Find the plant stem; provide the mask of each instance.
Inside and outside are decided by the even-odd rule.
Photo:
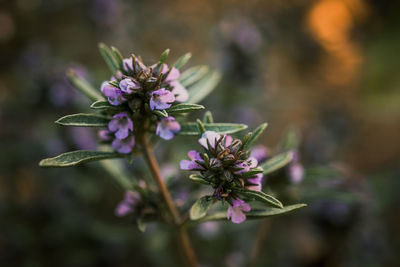
[[[141,143],[143,147],[143,151],[145,159],[150,169],[168,209],[168,210],[172,217],[175,228],[176,227],[181,245],[186,259],[190,267],[197,267],[197,261],[188,236],[185,227],[181,224],[181,220],[180,216],[167,187],[161,175],[159,167],[152,150],[149,145],[146,135],[143,135],[142,138]]]

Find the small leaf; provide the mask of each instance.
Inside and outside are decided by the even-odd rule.
[[[115,152],[97,151],[78,150],[75,151],[64,153],[52,158],[43,159],[39,164],[39,166],[44,167],[68,167],[77,165],[83,163],[100,160],[121,157],[121,155]]]
[[[214,201],[213,197],[209,196],[204,196],[196,201],[193,205],[190,210],[190,219],[192,220],[196,220],[200,219],[206,215],[208,211],[211,207],[214,202]]]
[[[102,127],[107,126],[110,120],[108,117],[103,116],[95,114],[87,114],[81,113],[79,114],[74,114],[65,116],[57,120],[55,123],[65,126],[70,126],[89,127]]]
[[[196,120],[197,128],[201,135],[202,134],[206,132],[206,130],[204,124],[198,119]]]
[[[238,193],[244,196],[255,199],[255,200],[260,201],[278,208],[283,208],[283,206],[281,202],[275,198],[263,192],[251,190],[242,190],[238,191]]]
[[[203,118],[203,122],[206,123],[212,123],[214,122],[213,117],[211,111],[206,111],[204,114]]]
[[[247,172],[242,173],[241,176],[243,178],[251,178],[260,173],[263,173],[263,169],[259,167],[258,167],[256,168],[255,168]]]
[[[191,53],[186,53],[186,54],[180,57],[173,65],[173,67],[177,68],[178,69],[179,69],[187,63],[191,57]]]
[[[115,47],[111,46],[111,50],[113,54],[115,60],[118,65],[118,68],[121,69],[123,68],[123,58],[119,50]]]
[[[198,103],[204,99],[206,97],[213,91],[221,79],[221,75],[219,71],[214,71],[204,77],[199,81],[192,86],[187,88],[189,93],[189,98],[186,102],[193,103]]]
[[[201,176],[197,174],[193,174],[189,176],[189,179],[194,182],[197,183],[208,185],[210,185],[210,182],[209,182],[204,178]]]
[[[100,53],[105,61],[110,70],[112,74],[115,74],[119,69],[119,65],[117,60],[115,59],[113,54],[111,50],[103,43],[99,43],[99,45],[98,45]]]
[[[252,133],[252,134],[247,143],[247,148],[250,148],[258,138],[264,131],[267,127],[268,125],[267,123],[263,123],[255,129]]]
[[[170,107],[167,111],[170,114],[182,113],[186,113],[198,110],[200,110],[204,109],[204,106],[196,104],[190,104],[182,103]]]
[[[246,129],[247,125],[242,124],[226,123],[203,123],[204,126],[206,131],[214,131],[221,134],[230,134],[238,132]],[[181,124],[181,129],[179,133],[177,134],[184,135],[199,135],[202,133],[197,129],[197,124],[192,122],[187,123]]]
[[[245,213],[248,220],[255,219],[259,219],[283,215],[297,210],[307,206],[307,204],[296,204],[292,205],[286,206],[282,208],[272,208],[251,210],[250,212]],[[209,221],[212,221],[227,220],[227,218],[226,211],[220,211],[222,212],[217,212],[211,215],[204,217],[199,220],[193,221],[188,222],[188,225],[193,225]]]
[[[104,98],[103,97],[99,90],[98,90],[91,85],[84,79],[83,78],[78,76],[73,69],[69,69],[68,71],[67,69],[66,75],[68,79],[74,87],[89,98],[94,101],[97,100]]]
[[[271,173],[285,166],[291,162],[293,158],[293,153],[291,152],[285,152],[275,156],[268,160],[260,166],[264,169],[264,175]]]
[[[152,110],[152,114],[153,113],[159,116],[167,118],[168,116],[168,114],[166,110]]]
[[[196,66],[188,69],[181,74],[179,78],[179,82],[185,87],[189,86],[200,80],[202,78],[209,72],[209,68],[206,66]]]
[[[105,110],[110,109],[115,110],[119,110],[124,109],[120,106],[114,106],[110,104],[109,103],[108,101],[104,100],[101,99],[91,104],[90,108],[100,110]]]
[[[160,63],[162,64],[165,63],[166,60],[170,52],[170,49],[166,49],[162,54],[160,59]]]

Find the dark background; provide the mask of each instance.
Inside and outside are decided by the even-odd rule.
[[[40,169],[37,165],[40,159],[74,149],[93,149],[95,145],[94,133],[87,129],[63,128],[52,123],[65,114],[87,111],[89,102],[69,85],[63,73],[72,66],[97,87],[110,75],[97,50],[97,43],[101,41],[119,48],[126,57],[132,52],[141,56],[148,65],[154,63],[165,48],[171,48],[170,63],[184,53],[191,52],[194,56],[188,65],[205,64],[222,71],[224,77],[214,93],[201,103],[213,111],[216,121],[244,122],[253,127],[266,120],[270,125],[260,141],[273,150],[290,128],[297,128],[302,137],[300,147],[301,161],[307,169],[306,177],[289,198],[306,201],[310,206],[301,212],[261,223],[251,222],[238,226],[219,223],[196,228],[191,232],[196,250],[204,266],[243,266],[253,251],[251,243],[261,230],[264,237],[257,259],[259,266],[362,266],[399,266],[397,254],[400,248],[400,218],[398,214],[400,182],[400,57],[398,51],[400,47],[400,5],[395,1],[357,0],[228,1],[224,0],[195,1],[51,0],[2,0],[0,7],[0,266],[174,266],[175,251],[170,236],[158,225],[151,226],[145,235],[141,233],[126,219],[115,218],[114,207],[122,199],[122,192],[95,163],[71,169]],[[326,173],[326,168],[340,170],[340,174]],[[177,168],[179,157],[173,157],[172,167]],[[317,196],[306,198],[316,192],[322,192]],[[334,193],[325,197],[326,191]],[[177,137],[176,142],[186,141]]]

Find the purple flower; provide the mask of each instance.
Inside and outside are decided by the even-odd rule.
[[[158,122],[156,132],[156,134],[165,140],[171,140],[177,132],[179,132],[181,127],[174,117],[170,116],[166,118],[162,118],[160,122]]]
[[[112,105],[116,106],[121,104],[125,102],[128,99],[125,99],[120,89],[115,87],[111,85],[106,81],[107,82],[103,82],[101,86],[101,91],[107,98],[109,103]]]
[[[115,137],[118,139],[124,139],[128,136],[130,131],[133,131],[133,123],[126,112],[122,112],[113,116],[113,119],[109,122],[108,127],[110,131],[115,133]]]
[[[129,78],[125,78],[127,79],[123,79],[119,84],[121,91],[125,93],[130,94],[137,91],[141,87],[139,83]]]
[[[128,72],[133,71],[133,61],[132,57],[128,58],[123,59],[123,67],[124,71]]]
[[[133,212],[134,207],[141,199],[139,193],[131,191],[128,191],[125,193],[124,200],[119,203],[116,208],[115,212],[117,216],[121,217]]]
[[[221,135],[213,131],[208,131],[204,132],[199,140],[198,140],[201,145],[205,148],[208,149],[207,139],[212,148],[215,148],[216,141],[220,139],[221,137]]]
[[[203,160],[200,155],[199,152],[192,150],[188,152],[188,158],[189,156],[190,160],[181,160],[180,164],[180,168],[183,170],[204,170],[204,168],[195,161],[199,161],[203,162]]]
[[[166,88],[162,88],[152,92],[152,96],[150,100],[150,107],[153,111],[154,109],[163,110],[169,108],[174,101],[175,101],[175,97],[173,93],[172,92],[165,89]]]
[[[304,169],[302,165],[298,163],[294,163],[289,166],[289,176],[292,183],[296,184],[300,183],[303,179],[304,175]]]
[[[188,100],[189,96],[189,95],[188,91],[184,88],[180,82],[176,80],[177,81],[173,81],[169,84],[173,87],[172,92],[175,96],[175,100],[179,102],[184,102]]]
[[[242,174],[247,172],[251,169],[257,167],[258,163],[257,159],[256,159],[253,157],[249,157],[247,160],[241,163],[235,165],[237,166],[234,167],[240,168],[242,168],[241,169],[234,172],[236,174]]]
[[[233,206],[229,205],[227,213],[227,217],[228,221],[230,218],[234,224],[235,223],[238,224],[244,222],[246,219],[246,215],[242,211],[249,212],[251,209],[250,205],[246,203],[242,200],[239,198],[232,200],[232,202]]]
[[[257,191],[261,191],[262,189],[262,182],[263,174],[261,173],[257,174],[256,174],[254,178],[247,179],[247,182],[249,182],[254,185],[250,185],[246,186],[246,189],[251,190]]]
[[[258,162],[262,162],[266,160],[268,157],[268,152],[267,148],[262,145],[259,145],[252,148],[250,155],[252,157],[256,158]]]
[[[180,71],[174,67],[172,67],[165,79],[164,81],[168,83],[169,83],[178,79],[180,75]],[[161,72],[162,74],[166,74],[168,71],[169,70],[167,64],[163,64]]]
[[[112,147],[118,152],[122,154],[127,154],[131,152],[134,146],[135,142],[134,136],[132,135],[131,135],[124,139],[115,139],[112,143]]]

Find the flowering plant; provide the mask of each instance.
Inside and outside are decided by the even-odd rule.
[[[305,203],[285,206],[274,196],[263,192],[263,176],[279,169],[291,163],[295,155],[291,150],[266,159],[260,147],[251,148],[267,126],[266,122],[244,136],[239,133],[247,128],[245,124],[225,123],[214,123],[211,112],[206,112],[202,120],[188,123],[186,113],[204,109],[203,105],[196,104],[212,92],[221,77],[217,71],[210,71],[204,66],[192,67],[181,73],[181,69],[190,58],[190,54],[184,55],[170,66],[165,63],[170,50],[165,51],[158,62],[149,66],[145,65],[141,59],[134,54],[124,59],[116,48],[100,44],[99,49],[111,72],[111,77],[101,84],[100,90],[93,87],[85,80],[72,71],[67,73],[70,82],[79,90],[93,101],[92,108],[95,113],[82,113],[64,116],[56,121],[59,125],[98,128],[99,149],[95,151],[80,150],[65,153],[55,157],[42,160],[39,166],[48,167],[68,167],[91,161],[101,161],[102,165],[110,174],[126,191],[125,198],[116,208],[116,214],[120,216],[132,213],[140,229],[144,231],[146,223],[154,221],[168,223],[175,228],[188,264],[197,267],[197,261],[187,234],[187,228],[192,225],[210,221],[223,220],[230,220],[234,223],[241,223],[248,219],[256,219],[280,215],[304,207]],[[213,192],[200,198],[186,211],[178,210],[176,203],[171,196],[171,192],[162,176],[158,163],[151,148],[158,140],[172,140],[177,135],[198,136],[199,148],[188,152],[188,159],[181,160],[180,165],[181,170],[196,172],[188,176],[191,181],[212,187]],[[106,160],[114,158],[126,158],[130,163],[141,154],[144,158],[158,187],[157,191],[138,180],[127,178],[118,162]],[[211,213],[211,208],[218,202],[223,203]],[[254,207],[252,201],[260,203]],[[159,202],[159,195],[163,201]]]

